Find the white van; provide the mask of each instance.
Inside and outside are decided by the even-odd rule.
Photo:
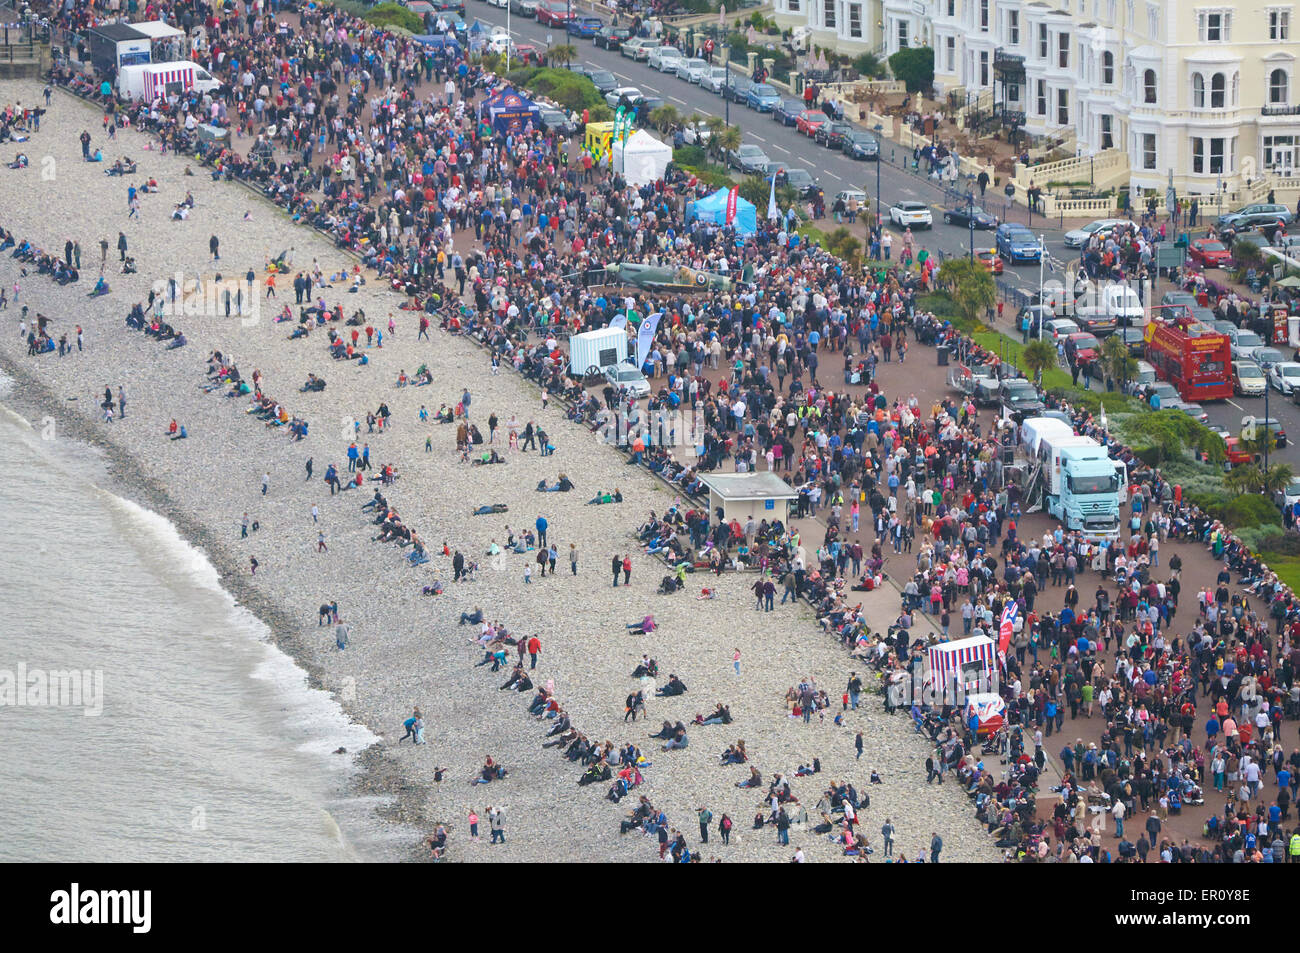
[[[156,98],[177,95],[192,89],[205,93],[217,90],[221,84],[202,67],[191,61],[175,61],[163,63],[133,64],[121,67],[118,77],[118,94],[123,98],[151,102]]]
[[[1119,326],[1142,326],[1145,322],[1145,312],[1142,302],[1135,291],[1127,285],[1108,283],[1083,295],[1075,303],[1073,317],[1081,327],[1094,333],[1107,333]]]

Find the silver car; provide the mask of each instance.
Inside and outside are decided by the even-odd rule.
[[[1228,333],[1231,343],[1231,349],[1234,360],[1246,360],[1253,351],[1265,345],[1265,343],[1259,335],[1252,331],[1233,327]]]
[[[606,368],[605,376],[609,383],[619,390],[626,389],[629,394],[636,398],[649,396],[651,389],[650,384],[639,369],[629,364],[623,363]]]
[[[679,78],[695,84],[700,84],[704,74],[709,68],[709,64],[701,58],[684,59],[677,65],[676,73]]]
[[[729,71],[726,67],[716,66],[709,66],[702,75],[699,82],[702,88],[719,94],[727,83],[727,78]]]

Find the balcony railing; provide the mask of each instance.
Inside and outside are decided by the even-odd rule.
[[[1025,62],[1025,55],[1012,53],[1000,48],[995,50],[993,60],[994,69],[1008,69],[1013,70],[1018,69],[1023,70]]]
[[[1295,105],[1281,104],[1266,104],[1261,107],[1261,115],[1266,116],[1295,116],[1300,115],[1300,104]]]

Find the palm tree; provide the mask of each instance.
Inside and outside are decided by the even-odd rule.
[[[1136,375],[1136,359],[1129,353],[1128,346],[1119,335],[1112,335],[1105,340],[1102,349],[1102,364],[1111,381],[1117,384],[1134,379]]]
[[[1056,367],[1058,359],[1056,348],[1050,341],[1042,339],[1035,339],[1024,348],[1021,355],[1021,359],[1026,368],[1033,372],[1035,381],[1040,381],[1044,370]]]
[[[648,122],[662,133],[669,133],[680,124],[680,115],[677,109],[669,103],[656,108],[649,113]]]
[[[724,124],[723,129],[711,138],[710,145],[716,147],[721,155],[739,148],[742,142],[741,130],[736,126],[728,126]]]
[[[552,62],[560,67],[567,67],[567,65],[577,58],[578,52],[572,44],[562,44],[552,48],[549,55]]]
[[[1271,498],[1275,493],[1286,488],[1291,482],[1294,476],[1293,468],[1287,464],[1273,464],[1261,473],[1260,489],[1263,494]]]

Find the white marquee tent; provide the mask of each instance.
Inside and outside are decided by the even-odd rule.
[[[613,144],[613,168],[622,172],[628,184],[637,187],[662,179],[673,154],[672,148],[643,130],[637,130],[627,140]]]

